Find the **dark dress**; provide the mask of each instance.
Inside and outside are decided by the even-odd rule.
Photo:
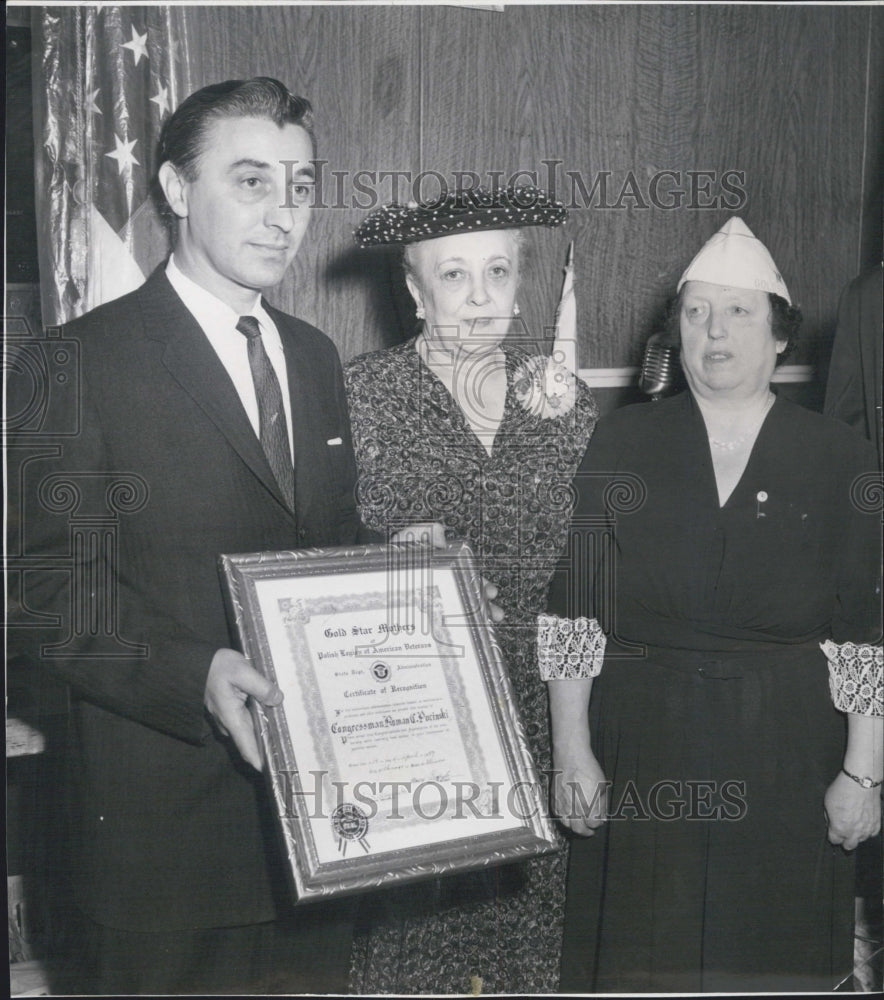
[[[574,536],[599,542],[594,582],[568,603],[565,560],[550,595],[549,612],[568,617],[596,614],[610,637],[602,671],[593,684],[590,712],[593,745],[611,787],[611,818],[597,837],[572,842],[561,989],[577,992],[828,990],[852,972],[853,858],[827,843],[822,797],[841,766],[846,720],[832,707],[821,640],[880,642],[878,575],[880,514],[869,492],[876,463],[873,449],[845,426],[777,398],[759,434],[744,474],[726,503],[720,508],[705,425],[690,393],[668,400],[626,408],[601,421],[576,479],[579,495],[572,528]]]
[[[524,354],[506,350],[508,387],[503,417],[490,456],[475,436],[448,390],[421,360],[412,341],[357,358],[344,368],[359,472],[358,499],[365,525],[376,530],[422,521],[440,520],[450,532],[469,541],[485,577],[499,587],[497,600],[507,615],[498,635],[536,766],[542,770],[550,764],[547,697],[537,671],[534,636],[536,614],[543,609],[549,579],[565,540],[572,499],[570,484],[598,415],[589,389],[578,380],[575,404],[566,414],[548,419],[524,407],[517,399]],[[469,993],[472,974],[482,978],[482,992],[556,992],[562,928],[566,861],[564,845],[558,853],[522,863],[387,891],[363,898],[361,924],[355,944],[351,988],[356,993]]]

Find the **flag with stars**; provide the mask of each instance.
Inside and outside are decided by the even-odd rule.
[[[168,236],[160,221],[153,192],[157,165],[157,142],[162,123],[190,89],[187,77],[186,10],[178,7],[98,4],[86,7],[45,7],[36,9],[33,37],[40,59],[35,82],[37,128],[39,135],[37,162],[38,223],[43,319],[45,325],[64,323],[98,305],[135,289],[168,253]]]

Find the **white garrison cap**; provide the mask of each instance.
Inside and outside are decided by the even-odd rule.
[[[694,280],[723,285],[728,287],[754,289],[777,294],[791,304],[791,300],[785,284],[769,252],[762,242],[756,238],[745,223],[739,217],[733,216],[705,244],[694,258],[679,280],[677,291],[688,281]]]

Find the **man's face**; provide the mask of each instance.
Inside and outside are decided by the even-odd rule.
[[[309,222],[314,174],[312,139],[302,126],[287,124],[280,127],[270,120],[249,117],[220,119],[211,125],[199,162],[196,180],[186,181],[166,163],[161,178],[168,199],[180,222],[174,260],[185,274],[239,312],[251,307],[255,292],[279,283],[296,254]]]

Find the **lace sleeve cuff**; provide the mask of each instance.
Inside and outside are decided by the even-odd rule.
[[[880,646],[847,642],[840,644],[828,640],[819,645],[828,660],[829,684],[832,701],[839,711],[868,716],[884,717],[884,649]]]
[[[590,678],[598,675],[601,671],[606,642],[606,638],[596,620],[582,617],[576,619],[562,618],[552,615],[539,615],[537,640],[538,662],[541,678],[545,680]]]

